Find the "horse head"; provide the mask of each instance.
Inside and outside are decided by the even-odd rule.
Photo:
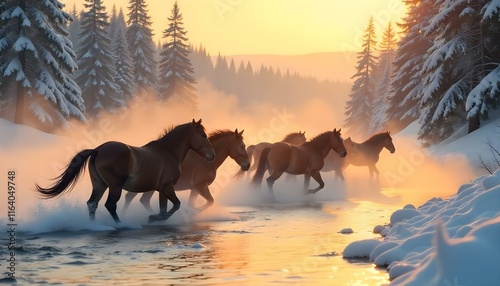
[[[250,162],[249,157],[246,151],[246,147],[244,142],[243,141],[243,137],[242,135],[244,131],[243,129],[240,133],[239,133],[237,128],[234,133],[234,141],[231,145],[229,151],[229,156],[240,166],[242,171],[247,171],[250,167]]]
[[[194,132],[190,142],[190,148],[201,156],[205,158],[207,162],[212,162],[215,158],[215,152],[208,138],[204,127],[201,123],[201,119],[196,122],[193,118],[192,125]]]
[[[341,136],[341,129],[337,130],[335,128],[331,134],[330,143],[330,145],[331,149],[335,151],[343,158],[347,155],[347,152],[343,142],[344,141]]]
[[[391,155],[393,153],[395,153],[395,146],[394,146],[392,137],[390,135],[390,131],[388,131],[383,133],[384,135],[384,141],[383,145],[386,149],[390,151]]]

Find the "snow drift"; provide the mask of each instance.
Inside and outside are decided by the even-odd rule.
[[[391,218],[393,222],[392,227],[383,241],[369,240],[355,242],[344,249],[344,257],[369,257],[376,265],[387,266],[393,285],[500,285],[500,273],[497,268],[500,263],[500,245],[498,241],[500,234],[500,169],[494,174],[477,178],[470,183],[462,185],[456,194],[445,200],[433,198],[415,210],[405,209],[394,212]]]

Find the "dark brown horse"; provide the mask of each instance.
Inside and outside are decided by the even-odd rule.
[[[379,172],[375,165],[379,159],[379,155],[383,148],[385,148],[392,153],[396,152],[390,132],[383,132],[374,135],[362,143],[353,142],[350,137],[344,140],[344,144],[349,154],[347,158],[342,158],[333,152],[330,152],[326,158],[322,171],[326,172],[334,170],[336,173],[336,177],[344,181],[343,169],[345,169],[348,165],[361,166],[367,166],[372,178],[374,173],[379,177]]]
[[[262,151],[266,148],[272,145],[272,143],[266,142],[261,142],[254,145],[247,146],[247,153],[251,163],[253,157],[254,162],[253,163],[248,171],[251,172],[256,171]],[[305,132],[298,131],[300,132],[293,132],[286,135],[281,142],[285,142],[294,145],[300,145],[306,142],[307,140],[305,136]]]
[[[212,162],[207,162],[195,152],[189,151],[181,166],[181,175],[173,188],[177,191],[190,189],[191,191],[189,198],[189,205],[194,207],[197,196],[200,195],[208,202],[197,210],[201,211],[211,206],[214,202],[208,186],[212,184],[216,177],[217,170],[228,157],[232,158],[240,167],[242,171],[247,171],[250,165],[248,156],[245,150],[245,144],[243,141],[243,131],[239,132],[236,128],[235,132],[228,130],[220,130],[210,133],[209,140],[213,147],[217,158]],[[140,201],[148,210],[152,212],[150,202],[153,192],[146,192],[141,197]],[[128,192],[125,197],[126,199],[124,208],[127,209],[130,203],[138,193]]]
[[[304,174],[304,190],[310,193],[315,193],[324,187],[324,183],[321,177],[320,171],[324,165],[323,161],[331,149],[335,151],[342,157],[346,157],[347,153],[339,130],[334,129],[333,131],[324,132],[311,140],[303,144],[298,146],[283,142],[277,142],[266,148],[262,152],[259,164],[256,172],[252,180],[253,186],[260,186],[262,179],[267,167],[271,175],[266,180],[271,194],[273,194],[273,184],[284,172],[295,175]],[[308,189],[311,176],[320,185],[314,189]]]
[[[175,193],[173,187],[180,175],[180,164],[190,149],[194,150],[209,162],[214,161],[215,153],[206,135],[205,129],[201,123],[201,119],[197,122],[193,121],[176,127],[164,133],[159,139],[152,141],[141,147],[133,147],[120,142],[111,141],[103,144],[94,149],[89,149],[81,151],[72,159],[67,168],[57,179],[53,186],[45,188],[36,185],[37,190],[41,193],[44,198],[53,198],[72,190],[83,171],[85,166],[89,160],[89,171],[93,189],[91,196],[87,203],[91,220],[95,220],[95,213],[99,202],[108,187],[109,193],[105,206],[117,224],[120,220],[116,212],[116,205],[121,195],[123,189],[133,192],[145,192],[153,190],[159,191],[165,199],[160,206],[160,214],[149,216],[149,221],[166,220],[176,211],[180,208],[180,202]],[[173,203],[173,208],[167,212],[166,199]]]

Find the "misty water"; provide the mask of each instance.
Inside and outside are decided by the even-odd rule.
[[[134,201],[127,213],[122,213],[123,223],[118,229],[101,204],[96,222],[89,223],[83,201],[69,203],[64,199],[56,206],[35,211],[38,215],[23,222],[17,237],[17,283],[22,284],[102,285],[204,284],[209,285],[253,285],[276,284],[309,285],[329,284],[342,285],[381,285],[389,283],[386,269],[377,269],[368,260],[343,260],[341,252],[352,241],[369,238],[381,238],[372,232],[374,225],[387,223],[392,212],[399,204],[388,204],[383,194],[377,193],[378,202],[356,199],[338,199],[331,194],[338,191],[331,187],[322,190],[323,194],[316,197],[298,195],[293,191],[283,190],[277,193],[278,202],[266,203],[266,193],[247,189],[241,190],[230,197],[220,197],[221,203],[204,212],[194,215],[187,209],[183,208],[167,223],[150,224],[146,222],[148,214],[138,201]],[[339,233],[343,228],[353,228],[354,234]],[[7,250],[2,247],[0,257],[7,257]]]

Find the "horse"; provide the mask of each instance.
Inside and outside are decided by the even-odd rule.
[[[189,151],[181,166],[181,174],[173,189],[177,191],[191,189],[188,205],[194,207],[197,196],[201,195],[207,202],[197,210],[200,212],[214,204],[214,200],[210,192],[209,187],[215,179],[217,170],[229,156],[240,166],[241,171],[248,171],[250,164],[243,140],[243,131],[239,132],[236,128],[235,132],[228,130],[218,130],[211,133],[208,138],[214,149],[217,158],[212,162],[207,162],[195,152]],[[140,201],[148,211],[153,212],[150,203],[153,192],[146,192],[141,197]],[[128,192],[125,197],[126,199],[124,209],[126,210],[133,199],[138,193]]]
[[[327,131],[300,145],[293,145],[283,142],[277,142],[266,148],[262,152],[257,170],[252,180],[252,185],[256,187],[260,186],[267,167],[271,175],[266,179],[269,190],[274,198],[273,189],[273,184],[284,172],[295,175],[304,174],[304,190],[308,193],[313,194],[325,187],[320,172],[324,164],[323,160],[332,149],[344,158],[347,154],[341,135],[341,129],[337,130]],[[316,189],[308,189],[311,176],[319,185]]]
[[[322,171],[326,172],[334,170],[336,173],[336,178],[344,181],[343,169],[345,169],[348,165],[361,166],[367,166],[369,170],[370,176],[372,179],[374,172],[379,178],[379,172],[375,165],[378,161],[380,152],[385,148],[392,154],[396,150],[391,136],[389,131],[376,134],[372,136],[367,140],[362,143],[355,143],[350,137],[344,140],[344,144],[349,154],[349,156],[345,158],[341,158],[335,152],[330,152],[325,159],[325,164],[323,167]]]
[[[83,172],[88,162],[92,188],[92,193],[87,203],[90,219],[95,221],[95,213],[99,202],[108,187],[109,193],[105,204],[106,208],[114,220],[118,224],[120,220],[116,212],[117,204],[123,189],[133,192],[145,192],[153,190],[159,191],[165,199],[160,206],[160,214],[149,216],[149,222],[167,219],[180,208],[180,202],[175,193],[173,186],[180,176],[180,165],[190,149],[203,156],[208,163],[215,160],[215,152],[207,137],[204,127],[201,123],[201,118],[198,122],[193,121],[167,130],[156,140],[152,141],[141,147],[135,147],[120,142],[112,141],[106,142],[94,149],[82,150],[71,160],[66,169],[61,175],[55,178],[56,182],[48,188],[43,188],[35,184],[37,190],[45,199],[57,197],[72,190]],[[173,203],[173,208],[167,212],[166,198]]]
[[[254,145],[247,146],[247,153],[251,163],[252,157],[254,158],[254,162],[248,171],[251,172],[256,170],[258,165],[260,156],[263,150],[271,145],[273,143],[265,142],[261,142]],[[293,132],[286,135],[280,142],[285,142],[294,145],[300,145],[306,142],[307,140],[305,136],[305,132],[298,131],[300,132]]]

